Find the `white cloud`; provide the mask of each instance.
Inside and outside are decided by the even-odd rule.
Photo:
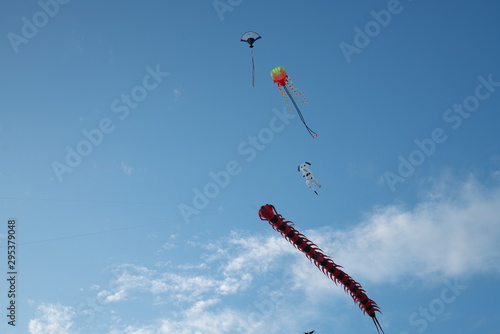
[[[235,278],[237,277],[227,277],[223,280],[221,282],[217,290],[223,295],[234,294],[241,290],[246,290],[250,284],[252,280],[252,276],[248,273],[244,273],[241,277]]]
[[[427,193],[427,199],[409,211],[395,205],[377,209],[360,224],[348,231],[337,231],[327,228],[310,232],[310,237],[319,245],[332,254],[334,261],[346,267],[346,271],[355,278],[360,277],[377,282],[397,282],[410,277],[426,280],[439,280],[459,276],[465,277],[472,274],[483,273],[500,273],[498,266],[493,265],[500,257],[500,193],[500,189],[488,190],[483,188],[472,179],[462,184],[449,186],[439,184],[434,191]]]
[[[200,313],[204,311],[209,307],[213,305],[214,305],[220,301],[219,299],[213,298],[215,299],[211,299],[199,301],[194,304],[187,312],[187,313],[191,315],[195,315]]]
[[[328,227],[312,230],[302,230],[299,226],[295,226],[315,243],[351,276],[362,285],[373,283],[400,283],[415,279],[425,282],[440,282],[457,277],[465,278],[479,273],[500,275],[500,243],[500,188],[488,189],[482,186],[472,177],[462,184],[445,177],[426,192],[420,203],[409,209],[393,205],[376,208],[350,230],[341,231]],[[331,282],[297,250],[279,235],[269,236],[241,236],[233,231],[230,240],[217,252],[219,261],[227,256],[223,271],[224,275],[246,274],[251,275],[264,274],[272,270],[282,270],[284,277],[293,272],[288,282],[291,288],[303,291],[310,298],[321,298],[320,290],[335,293],[344,293],[341,288],[333,291],[327,287]],[[286,213],[281,212],[287,219]]]
[[[246,320],[245,314],[237,311],[227,309],[216,313],[204,311],[202,305],[200,309],[195,309],[201,304],[197,303],[194,308],[188,311],[185,316],[178,320],[170,319],[164,319],[156,321],[155,325],[137,326],[127,326],[110,331],[110,334],[169,334],[173,333],[180,334],[209,334],[232,333],[262,333],[262,329],[260,332],[251,331],[251,328]]]
[[[59,304],[42,304],[37,307],[37,318],[33,319],[29,321],[29,334],[65,334],[76,333],[74,330],[74,324],[73,320],[76,316],[75,311],[70,307],[63,306]]]
[[[113,294],[106,296],[105,301],[108,302],[115,302],[125,300],[126,296],[126,291],[122,289]]]
[[[289,302],[295,298],[301,301],[301,308],[314,310],[314,305],[320,305],[328,299],[328,306],[335,302],[356,309],[351,299],[340,286],[336,286],[302,254],[277,233],[251,236],[233,231],[228,237],[202,245],[192,242],[191,246],[202,247],[205,252],[202,263],[175,267],[166,266],[153,269],[127,264],[116,267],[116,279],[110,284],[112,291],[106,293],[107,298],[123,296],[150,295],[155,304],[176,305],[176,312],[143,326],[129,324],[123,319],[114,333],[173,333],[186,334],[287,332],[307,316],[300,312],[291,319],[287,328],[276,328],[272,320],[282,316],[290,316],[294,310],[287,307]],[[376,208],[351,229],[342,231],[329,226],[304,231],[299,225],[295,227],[315,243],[351,276],[363,286],[378,284],[405,284],[411,279],[426,283],[459,277],[464,279],[472,275],[493,273],[499,276],[500,250],[500,189],[486,189],[472,179],[460,184],[448,181],[439,183],[424,195],[419,204],[410,209],[392,205]],[[234,303],[245,291],[253,294],[246,304]],[[369,298],[379,299],[367,289]],[[332,295],[345,295],[344,298],[331,298]]]
[[[136,327],[130,326],[126,326],[126,327],[119,330],[114,330],[110,331],[110,334],[150,334],[161,333],[154,329],[153,326],[147,326],[138,328]]]
[[[110,290],[103,290],[98,293],[98,297],[103,298],[106,302],[117,301],[124,301],[138,293],[142,295],[146,292],[152,295],[163,295],[177,302],[186,303],[194,303],[204,299],[208,295],[225,295],[234,294],[248,287],[252,279],[251,275],[247,274],[218,277],[212,277],[207,274],[203,275],[189,274],[180,274],[166,271],[164,272],[154,269],[150,269],[129,264],[123,264],[115,268],[116,279],[110,283]],[[207,271],[202,266],[195,269],[202,271]],[[189,268],[192,270],[196,268]]]
[[[278,234],[266,237],[262,236],[250,236],[246,233],[241,235],[233,231],[226,247],[236,248],[229,253],[228,262],[224,266],[224,274],[229,275],[239,272],[262,273],[268,272],[272,267],[276,266],[278,260],[282,255],[298,252],[292,247]]]

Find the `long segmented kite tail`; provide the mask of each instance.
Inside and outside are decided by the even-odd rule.
[[[380,310],[375,302],[367,297],[364,288],[347,274],[341,270],[341,266],[337,265],[332,259],[324,254],[320,248],[292,226],[293,223],[284,219],[276,210],[273,205],[267,204],[260,207],[259,214],[260,219],[268,221],[271,226],[277,231],[296,248],[303,252],[309,260],[313,262],[319,269],[333,281],[337,284],[340,283],[343,285],[345,291],[350,294],[354,301],[364,313],[369,315],[372,319],[379,334],[384,332],[376,316],[376,312],[380,312]]]

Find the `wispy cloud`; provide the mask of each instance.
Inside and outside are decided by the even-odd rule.
[[[352,274],[377,282],[397,282],[410,277],[425,280],[433,279],[438,280],[459,276],[465,277],[473,273],[500,273],[499,267],[490,265],[496,260],[500,259],[500,217],[500,189],[486,189],[472,178],[463,183],[449,182],[438,182],[425,195],[423,201],[410,210],[394,205],[376,209],[360,224],[348,231],[334,231],[330,228],[312,232],[316,241],[334,254],[337,261],[348,267]]]
[[[91,290],[107,303],[124,303],[136,299],[149,299],[152,305],[175,305],[175,312],[155,320],[148,319],[148,325],[132,324],[117,314],[119,321],[110,326],[110,333],[236,333],[261,333],[273,327],[273,320],[289,311],[286,307],[291,300],[300,300],[303,308],[312,310],[318,305],[340,303],[354,307],[350,298],[329,298],[333,295],[345,294],[342,289],[337,287],[306,259],[304,255],[293,247],[277,233],[257,235],[233,231],[223,238],[202,244],[191,242],[186,246],[202,248],[204,254],[201,262],[149,267],[123,263],[112,268],[115,277],[105,289]],[[438,285],[444,280],[459,277],[465,279],[473,273],[500,275],[500,246],[497,242],[500,238],[500,187],[486,188],[472,178],[460,183],[445,178],[435,182],[422,196],[420,203],[410,208],[393,205],[375,208],[360,222],[348,230],[337,230],[330,226],[310,230],[295,226],[315,243],[350,275],[364,286],[389,283],[403,285],[410,280],[427,284],[434,280]],[[49,333],[50,326],[70,329],[72,324],[71,308],[41,304],[39,310],[43,315],[30,322],[30,333]],[[294,325],[306,320],[307,314],[300,313],[285,328],[281,327],[270,332],[284,332],[297,329]],[[244,303],[236,301],[247,292],[253,296]],[[369,297],[378,299],[370,293],[368,288]],[[294,220],[281,211],[287,219]]]
[[[296,226],[349,274],[364,286],[377,283],[406,284],[409,278],[425,284],[435,282],[440,285],[443,280],[459,277],[465,279],[472,273],[492,274],[500,275],[498,264],[500,260],[500,223],[500,188],[486,189],[473,178],[461,183],[443,178],[426,191],[418,204],[411,208],[392,205],[376,208],[351,229],[340,231],[328,226],[316,229],[303,230]],[[154,272],[147,269],[140,269],[137,274],[124,273],[117,281],[117,289],[129,290],[144,287],[152,294],[163,293],[185,307],[184,319],[162,319],[162,326],[168,326],[183,334],[182,328],[195,329],[189,314],[198,313],[197,320],[201,325],[203,317],[213,318],[216,303],[219,310],[225,298],[248,290],[260,292],[254,297],[263,296],[271,300],[277,300],[284,294],[294,293],[313,305],[332,295],[344,294],[342,289],[332,288],[332,283],[298,251],[277,234],[253,235],[233,231],[226,238],[203,245],[206,252],[204,266],[199,266],[198,270],[205,272],[211,267],[210,275],[194,274],[197,268],[193,266],[190,274],[179,272]],[[269,287],[252,286],[254,279],[281,271],[282,282],[269,282]],[[140,279],[142,271],[148,271],[147,284]],[[347,297],[334,299],[339,302],[353,304]],[[234,317],[242,316],[236,313],[231,313]],[[250,332],[259,328],[260,322]],[[287,219],[294,220],[281,212]],[[238,323],[235,317],[233,324]]]
[[[44,304],[37,306],[37,317],[29,321],[29,334],[52,334],[56,333],[61,334],[69,334],[74,332],[74,324],[73,319],[75,318],[76,314],[72,307],[69,307],[58,304]]]
[[[219,312],[207,312],[202,309],[197,309],[199,302],[194,307],[187,311],[184,316],[177,320],[173,319],[165,319],[157,320],[154,325],[136,326],[119,326],[108,333],[113,334],[165,334],[169,333],[184,334],[202,333],[207,334],[234,333],[252,333],[248,331],[248,323],[244,319],[246,318],[244,313],[232,310],[226,309]]]
[[[215,296],[220,295],[234,294],[238,291],[247,288],[251,280],[251,275],[245,274],[236,276],[214,277],[209,275],[197,274],[193,274],[189,275],[170,272],[162,272],[155,269],[150,269],[130,264],[125,264],[115,267],[117,278],[109,285],[113,287],[113,291],[105,290],[100,291],[100,297],[105,297],[106,302],[113,302],[126,300],[135,294],[147,292],[152,295],[164,294],[168,294],[168,297],[177,302],[190,304],[199,302],[204,300],[207,295],[211,295]]]
[[[105,290],[99,292],[98,297],[103,298],[105,302],[117,302],[121,301],[126,300],[127,295],[125,289],[121,289],[112,294],[109,291]]]

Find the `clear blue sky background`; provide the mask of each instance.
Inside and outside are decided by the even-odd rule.
[[[261,0],[179,1],[7,1],[2,2],[0,13],[1,94],[0,105],[0,269],[0,333],[156,333],[304,333],[377,333],[369,317],[361,313],[351,299],[257,215],[259,206],[270,203],[363,286],[384,312],[378,316],[386,334],[447,333],[500,333],[498,309],[500,265],[500,45],[497,1],[265,1]],[[301,107],[305,118],[320,137],[311,140],[295,112],[287,119],[282,96],[268,74],[275,66],[283,66],[310,103]],[[16,327],[7,325],[7,219],[16,219],[17,264]],[[256,87],[251,86],[251,53],[239,37],[250,29],[263,35],[255,45]],[[318,197],[308,189],[296,166],[308,160],[321,186]],[[92,144],[83,133],[92,133]]]

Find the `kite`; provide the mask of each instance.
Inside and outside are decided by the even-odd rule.
[[[302,98],[301,102],[306,103],[308,102],[303,98],[303,92],[299,92],[293,85],[292,81],[283,67],[275,67],[271,72],[271,76],[274,82],[278,84],[279,89],[289,110],[292,111],[292,109],[288,102],[288,97],[295,107],[302,121],[312,138],[318,137],[317,133],[310,129],[306,123],[300,110],[290,92],[288,88],[297,96]]]
[[[267,204],[262,206],[259,211],[259,216],[261,220],[267,220],[269,224],[296,248],[303,252],[309,260],[313,261],[318,268],[333,281],[337,284],[341,282],[344,286],[344,290],[350,294],[354,301],[364,313],[368,314],[372,319],[379,334],[384,332],[376,316],[375,312],[380,312],[380,310],[375,302],[368,298],[363,288],[347,274],[341,270],[341,266],[335,264],[331,258],[323,254],[322,250],[305,236],[294,228],[292,222],[286,220],[278,213],[273,205]]]
[[[306,183],[307,187],[314,191],[314,192],[317,196],[318,194],[316,191],[313,186],[313,183],[317,185],[317,186],[321,188],[321,186],[313,175],[309,167],[311,164],[308,162],[304,162],[304,163],[298,166],[298,172],[302,171],[302,176],[306,179]]]
[[[241,40],[242,42],[246,42],[248,43],[250,48],[254,48],[253,43],[262,37],[257,33],[252,31],[248,31],[241,36]],[[252,58],[252,85],[254,88],[255,73],[254,59],[253,55],[255,51],[251,50]]]

